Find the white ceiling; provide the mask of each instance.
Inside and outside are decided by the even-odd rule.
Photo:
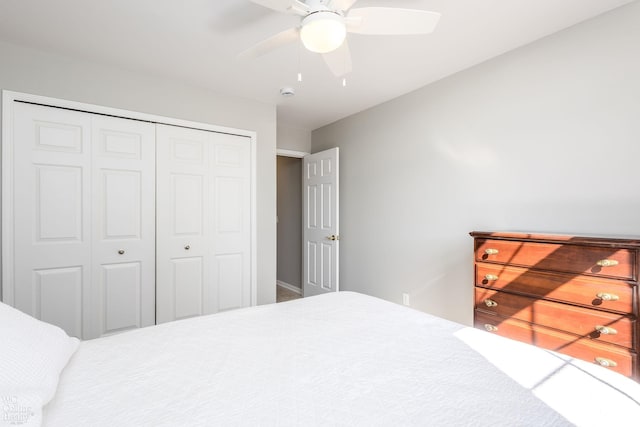
[[[223,93],[235,95],[277,105],[278,123],[311,130],[418,88],[441,78],[632,1],[622,0],[359,0],[355,7],[388,5],[437,11],[443,14],[434,34],[421,36],[376,36],[348,35],[354,67],[346,87],[329,72],[319,55],[304,51],[295,43],[254,60],[238,61],[236,55],[260,40],[297,24],[298,18],[277,13],[243,0],[0,0],[0,40],[123,68],[172,78]],[[297,94],[291,98],[281,98],[278,90],[284,86],[294,87]],[[298,69],[303,73],[303,83],[297,83]]]

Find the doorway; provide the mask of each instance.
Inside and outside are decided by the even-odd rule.
[[[277,159],[277,267],[276,302],[282,302],[302,298],[302,184],[301,180],[302,174],[302,157],[307,153],[287,153],[283,155],[278,152]]]

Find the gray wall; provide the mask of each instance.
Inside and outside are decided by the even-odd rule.
[[[640,235],[640,197],[638,167],[640,155],[640,5],[639,1],[511,52],[396,99],[312,132],[312,152],[339,145],[341,152],[341,289],[375,295],[399,303],[403,292],[409,292],[413,307],[464,323],[472,322],[472,241],[467,232],[474,230],[520,230],[546,232]]]
[[[157,77],[148,72],[131,72],[0,42],[0,88],[94,104],[243,129],[257,132],[257,259],[258,304],[275,302],[276,262],[276,228],[275,224],[276,202],[276,179],[275,161],[276,139],[276,110],[274,106],[239,98],[220,95],[203,88],[193,87],[174,80]]]
[[[278,220],[277,233],[277,279],[301,289],[302,241],[302,159],[278,156],[277,161],[277,216]]]
[[[306,129],[292,126],[281,123],[278,123],[277,130],[277,148],[308,153],[311,151],[311,132]]]

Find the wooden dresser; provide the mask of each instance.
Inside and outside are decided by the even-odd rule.
[[[470,232],[474,239],[475,261],[475,302],[474,323],[477,328],[602,365],[640,381],[638,353],[640,342],[638,280],[640,253],[640,239],[629,239],[494,232]]]

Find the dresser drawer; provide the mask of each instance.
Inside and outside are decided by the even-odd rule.
[[[477,328],[488,330],[492,329],[492,333],[555,351],[583,360],[595,363],[600,358],[613,362],[617,366],[609,366],[609,368],[626,376],[632,376],[634,372],[637,358],[635,353],[611,345],[593,342],[592,340],[581,338],[577,336],[548,329],[544,327],[513,319],[506,319],[476,310],[474,323]]]
[[[475,302],[477,310],[516,319],[572,333],[585,338],[635,349],[636,341],[634,336],[635,320],[625,315],[611,313],[559,303],[521,296],[499,291],[494,291],[483,288],[475,288]]]
[[[511,267],[485,263],[477,263],[475,267],[475,285],[491,289],[502,290],[534,297],[570,303],[579,305],[624,313],[635,313],[633,301],[635,300],[636,286],[615,280],[529,270],[525,268]]]
[[[560,244],[487,239],[477,239],[475,243],[475,255],[476,261],[490,262],[535,268],[535,269],[584,274],[632,280],[636,279],[636,250],[590,246],[579,246],[568,244]]]

